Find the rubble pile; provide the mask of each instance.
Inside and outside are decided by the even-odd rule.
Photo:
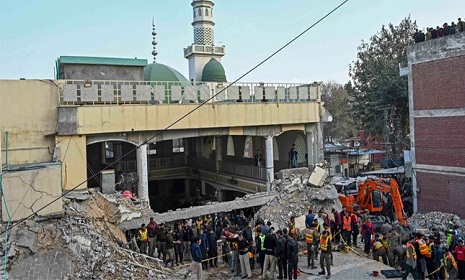
[[[53,220],[38,222],[27,220],[11,231],[9,254],[11,254],[8,267],[14,271],[9,275],[18,280],[20,274],[19,270],[24,270],[20,263],[26,263],[26,259],[35,255],[46,256],[58,250],[63,252],[63,258],[68,259],[71,266],[65,275],[71,279],[168,279],[177,274],[171,270],[164,268],[161,260],[149,257],[126,249],[127,241],[125,235],[118,226],[122,216],[118,205],[109,201],[101,193],[94,193],[85,200],[68,200],[65,206],[65,213],[64,217]]]
[[[322,208],[326,213],[331,213],[331,209],[334,208],[338,211],[342,211],[342,206],[339,200],[336,189],[331,184],[324,184],[321,186],[314,186],[308,183],[311,174],[307,168],[298,168],[294,169],[281,170],[277,175],[277,177],[272,186],[272,190],[278,194],[260,209],[255,215],[255,220],[259,217],[265,220],[270,220],[275,224],[281,226],[285,226],[291,216],[297,216],[306,215],[309,209],[313,210],[315,214]]]
[[[448,229],[450,221],[454,225],[459,226],[459,232],[465,232],[465,219],[462,219],[458,216],[454,214],[448,213],[438,212],[434,211],[436,212],[431,212],[423,214],[419,213],[412,216],[408,218],[408,222],[411,228],[417,230],[425,229],[430,230],[433,228],[437,228],[441,233],[442,238],[445,236],[444,232]]]

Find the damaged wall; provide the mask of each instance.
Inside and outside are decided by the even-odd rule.
[[[61,183],[61,164],[45,164],[38,166],[34,166],[35,169],[16,171],[9,171],[3,175],[3,188],[6,201],[12,221],[16,221],[27,217],[47,204],[51,202],[62,194]],[[61,198],[37,213],[39,216],[44,216],[62,211],[62,201]],[[5,207],[5,203],[2,203],[2,217],[3,221],[9,220]]]

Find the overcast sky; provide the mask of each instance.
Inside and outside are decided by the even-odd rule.
[[[159,55],[156,61],[169,65],[188,77],[188,65],[182,50],[193,42],[192,9],[190,0],[140,0],[136,1],[106,0],[82,0],[78,1],[62,0],[34,0],[24,1],[0,0],[0,79],[37,78],[54,78],[54,60],[61,55],[145,58],[152,62],[151,28],[152,17],[155,17]],[[242,80],[253,82],[292,82],[335,81],[343,83],[348,81],[348,65],[356,59],[357,49],[362,40],[366,41],[384,25],[391,23],[397,24],[410,14],[420,28],[441,25],[445,22],[457,22],[458,17],[465,17],[465,0],[349,0],[345,5],[269,61]],[[344,0],[216,0],[214,8],[215,34],[215,44],[226,46],[226,53],[222,61],[229,81],[234,80],[300,33],[342,2]]]

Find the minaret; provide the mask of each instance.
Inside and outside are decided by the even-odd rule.
[[[184,57],[189,61],[189,80],[200,81],[202,80],[202,72],[205,65],[213,58],[220,62],[225,53],[225,46],[214,46],[214,33],[213,8],[214,4],[213,0],[193,0],[191,4],[193,8],[193,20],[192,24],[194,33],[194,43],[190,46],[184,49]]]
[[[153,39],[152,41],[153,49],[152,53],[153,57],[153,63],[157,62],[156,61],[156,57],[158,53],[156,50],[156,44],[157,46],[156,37],[157,34],[155,30],[154,17],[152,20],[152,33]]]

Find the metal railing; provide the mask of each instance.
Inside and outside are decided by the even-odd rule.
[[[181,104],[200,103],[205,101],[221,103],[243,102],[247,103],[276,102],[286,103],[293,102],[315,102],[320,100],[320,83],[309,84],[291,83],[237,83],[233,84],[225,83],[178,82],[160,81],[128,81],[94,80],[90,81],[78,80],[66,80],[59,95],[59,102],[61,106],[88,105],[106,105],[139,104],[153,105],[160,104]]]
[[[178,156],[176,157],[153,158],[149,159],[149,168],[155,170],[159,169],[174,168],[185,167],[196,168],[199,170],[208,171],[216,173],[222,173],[245,177],[258,180],[266,181],[266,169],[265,167],[248,164],[237,163],[231,162],[219,161],[218,168],[215,160],[213,159],[202,158],[194,157]]]

